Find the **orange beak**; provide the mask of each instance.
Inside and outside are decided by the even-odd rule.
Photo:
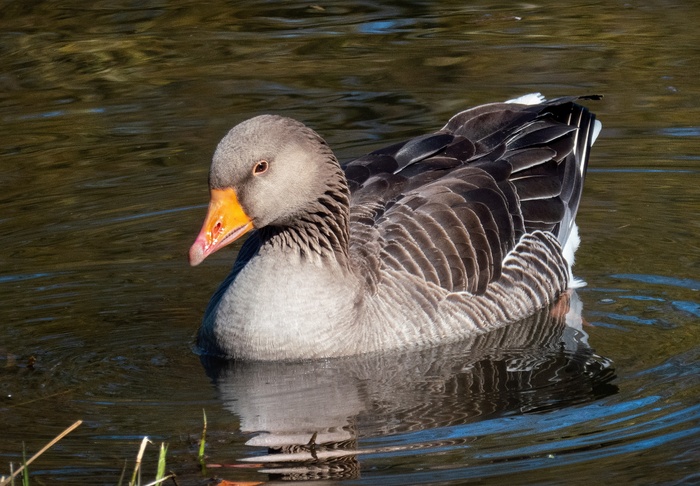
[[[198,265],[209,255],[233,242],[252,229],[253,225],[252,221],[240,205],[236,192],[231,188],[224,189],[212,189],[210,202],[206,218],[201,230],[189,252],[189,261],[192,266]]]

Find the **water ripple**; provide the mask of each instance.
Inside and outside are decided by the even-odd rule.
[[[687,278],[678,278],[666,276],[638,274],[614,274],[610,276],[613,278],[631,280],[656,285],[681,287],[693,290],[700,290],[700,281]]]

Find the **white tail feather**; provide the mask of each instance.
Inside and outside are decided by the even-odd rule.
[[[531,93],[509,100],[507,100],[506,103],[511,103],[529,105],[535,105],[546,101],[546,98],[540,93]]]
[[[596,120],[594,121],[593,132],[591,142],[591,146],[595,142],[602,129],[602,124],[600,121]]]
[[[575,261],[575,253],[579,246],[581,241],[579,235],[578,226],[574,223],[568,238],[563,249],[563,255],[567,263],[569,271],[569,288],[580,288],[585,286],[586,282],[581,279],[574,277],[572,269]]]

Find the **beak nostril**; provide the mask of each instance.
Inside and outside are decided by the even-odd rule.
[[[222,225],[220,221],[214,225],[213,232],[214,234],[218,234],[221,230],[222,229]]]

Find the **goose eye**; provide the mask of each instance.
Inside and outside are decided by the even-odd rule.
[[[261,160],[254,166],[253,170],[253,174],[255,175],[259,175],[267,171],[269,167],[269,163],[265,160]]]

